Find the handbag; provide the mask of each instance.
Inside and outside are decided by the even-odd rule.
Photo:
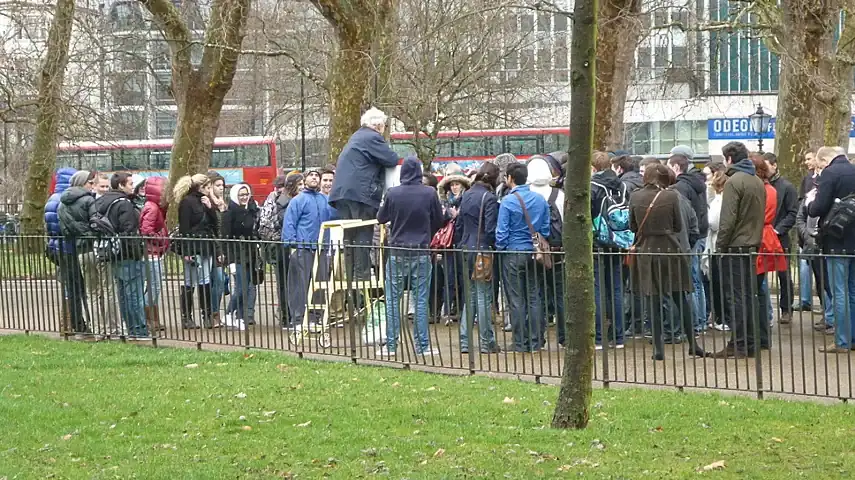
[[[520,203],[525,219],[530,231],[533,245],[535,250],[534,257],[535,261],[547,269],[551,269],[553,264],[551,253],[551,249],[548,242],[545,237],[535,230],[524,202],[521,196],[518,192],[514,192],[515,197],[516,196]]]
[[[430,245],[430,249],[450,249],[453,243],[454,229],[455,220],[451,219],[445,226],[438,230],[431,240]]]
[[[634,267],[636,262],[636,247],[641,237],[642,230],[651,211],[656,201],[662,192],[664,190],[659,190],[647,208],[646,212],[640,224],[634,241],[624,259],[624,264],[628,267]]]
[[[473,271],[471,275],[471,281],[491,282],[493,274],[493,253],[480,251],[475,255]],[[482,223],[484,219],[484,208],[487,192],[482,197],[479,216],[478,228],[476,236],[476,246],[480,249],[481,241]]]

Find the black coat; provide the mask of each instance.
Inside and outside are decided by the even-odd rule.
[[[682,194],[684,198],[688,199],[697,217],[700,238],[705,238],[708,232],[708,207],[706,199],[706,187],[705,178],[702,171],[690,167],[690,170],[685,173],[678,176],[673,188]]]
[[[794,227],[799,206],[798,192],[792,183],[782,177],[779,172],[770,180],[770,184],[775,188],[777,195],[777,206],[776,215],[773,225],[774,230],[777,232],[782,246],[785,250],[789,249],[790,243],[789,234],[790,230]]]
[[[458,214],[455,223],[454,245],[458,248],[472,250],[489,250],[494,248],[499,205],[496,195],[485,184],[478,182],[463,194]],[[482,198],[484,199],[484,219],[480,220],[480,213]],[[479,220],[482,228],[479,245],[478,241]]]
[[[822,172],[818,178],[816,199],[807,207],[809,216],[820,217],[820,226],[823,224],[825,217],[830,211],[836,199],[841,199],[855,192],[855,165],[851,164],[846,156],[841,155],[834,159]],[[826,235],[820,237],[824,253],[842,253],[851,254],[855,253],[855,224],[851,224],[844,230],[844,239],[839,239]],[[821,226],[819,232],[822,236]]]
[[[116,233],[121,237],[139,237],[140,214],[126,193],[115,191],[110,191],[94,201],[90,209],[90,218],[97,213],[107,216]],[[122,238],[122,260],[140,260],[144,258],[145,250],[145,245],[142,238]],[[113,208],[109,206],[115,202]]]
[[[202,202],[203,193],[196,191],[191,191],[181,201],[178,208],[179,230],[179,237],[215,239],[218,235],[218,219],[215,209],[206,207]],[[195,241],[182,239],[178,245],[181,255],[188,256],[196,255],[209,256],[219,255],[220,247],[216,241]]]
[[[92,248],[91,239],[83,237],[90,237],[94,235],[90,226],[90,210],[96,199],[93,193],[82,187],[71,187],[62,194],[58,211],[61,232],[64,237],[75,240],[77,254],[89,252]]]
[[[259,215],[260,211],[256,202],[252,200],[245,208],[231,201],[228,208],[224,213],[222,219],[222,237],[227,240],[243,240],[241,241],[228,241],[224,242],[226,262],[254,266],[260,264],[259,251],[259,243],[245,240],[256,240],[260,239],[258,228]]]

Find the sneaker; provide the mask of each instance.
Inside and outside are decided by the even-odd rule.
[[[603,345],[601,344],[596,344],[595,346],[595,350],[600,351],[598,350],[603,350]]]
[[[391,350],[386,347],[387,346],[382,346],[382,347],[376,350],[375,354],[376,356],[389,357],[394,357],[397,355],[396,354],[395,350]]]
[[[792,314],[788,312],[785,312],[780,315],[779,323],[783,325],[786,324],[791,324],[792,322]]]
[[[795,304],[791,307],[793,311],[798,311],[807,312],[812,310],[812,305],[808,304]]]
[[[715,324],[713,327],[715,330],[724,332],[728,332],[730,331],[730,327],[728,325],[724,324]]]
[[[625,344],[623,343],[618,343],[612,347],[615,349],[623,349],[625,348]]]
[[[823,315],[825,312],[823,307],[821,306],[814,306],[810,311],[815,314],[819,315]]]
[[[430,356],[439,355],[440,353],[441,352],[437,349],[431,348],[428,349],[420,352],[416,351],[416,355],[426,356]]]

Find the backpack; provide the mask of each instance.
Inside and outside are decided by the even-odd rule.
[[[283,218],[282,213],[284,209],[280,207],[277,197],[271,196],[263,204],[259,215],[258,226],[258,231],[261,238],[267,241],[279,241],[281,237]]]
[[[121,259],[122,255],[122,242],[115,228],[112,224],[109,218],[110,212],[114,205],[123,200],[128,201],[126,198],[118,198],[110,203],[107,209],[103,214],[97,211],[90,216],[90,227],[97,237],[93,244],[93,251],[98,262],[106,263]]]
[[[835,199],[833,204],[829,212],[823,219],[820,228],[820,233],[824,236],[826,236],[841,240],[845,238],[845,230],[855,222],[855,194],[851,194],[841,199]]]
[[[557,188],[553,188],[548,199],[550,222],[550,231],[548,239],[548,243],[553,251],[561,251],[563,244],[562,234],[563,230],[563,222],[559,208],[556,202],[559,191]]]
[[[598,245],[626,250],[633,245],[635,235],[630,229],[628,196],[626,184],[622,184],[619,192],[613,192],[603,185],[593,181],[591,185],[604,189],[605,195],[601,203],[600,214],[592,220],[594,241]]]

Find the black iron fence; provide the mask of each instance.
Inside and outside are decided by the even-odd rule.
[[[110,260],[111,242],[93,248],[94,238],[65,243],[55,255],[24,251],[48,242],[44,238],[21,237],[0,247],[0,328],[8,330],[54,332],[80,340],[170,341],[282,350],[307,354],[480,372],[491,372],[539,378],[561,376],[565,352],[561,345],[570,334],[560,319],[578,314],[578,305],[564,305],[564,296],[575,289],[593,289],[596,297],[596,329],[583,334],[595,336],[594,377],[598,382],[735,390],[851,399],[853,395],[853,333],[855,326],[855,258],[795,254],[768,259],[751,252],[730,252],[713,255],[637,255],[629,267],[625,253],[595,252],[593,285],[566,285],[561,254],[555,254],[551,269],[533,261],[531,253],[443,251],[437,252],[364,246],[287,248],[278,243],[192,239],[170,242],[126,238],[117,249],[132,260]],[[783,271],[758,274],[758,267]]]

